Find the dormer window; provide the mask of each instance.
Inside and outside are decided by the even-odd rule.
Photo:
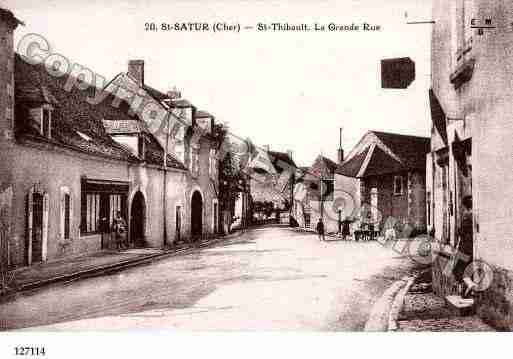
[[[40,128],[41,134],[42,135],[47,138],[51,138],[52,113],[52,112],[51,108],[47,107],[42,107],[41,112],[41,124]]]

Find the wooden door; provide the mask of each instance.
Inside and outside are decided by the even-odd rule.
[[[33,193],[32,204],[32,235],[30,239],[32,244],[32,262],[41,262],[43,258],[43,220],[43,212],[44,214],[43,205],[43,195],[39,193]]]

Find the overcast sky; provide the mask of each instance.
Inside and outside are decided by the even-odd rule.
[[[15,41],[28,32],[35,32],[46,37],[54,52],[58,52],[108,78],[126,70],[128,59],[144,59],[146,64],[146,83],[163,91],[175,86],[195,105],[214,114],[218,120],[229,123],[232,132],[242,137],[249,137],[258,145],[268,144],[275,150],[293,150],[298,165],[310,165],[319,152],[334,159],[338,145],[338,127],[344,126],[343,142],[346,154],[368,129],[424,136],[429,136],[430,121],[428,103],[428,91],[430,80],[430,25],[407,25],[406,20],[431,20],[431,0],[356,0],[334,1],[304,0],[288,1],[136,0],[99,1],[95,0],[52,0],[48,1],[18,0],[0,0],[0,4],[12,10],[26,25],[17,30]],[[245,31],[240,33],[158,32],[145,32],[145,23],[222,21],[254,26],[259,22],[360,24],[365,22],[382,26],[380,32],[269,32]],[[380,60],[384,58],[410,56],[416,63],[417,78],[407,90],[384,90],[380,88]]]

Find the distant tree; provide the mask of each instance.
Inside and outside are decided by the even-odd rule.
[[[214,131],[214,135],[219,146],[222,147],[222,155],[219,164],[219,191],[218,195],[220,210],[229,212],[233,218],[235,211],[235,203],[239,196],[239,192],[243,190],[244,186],[244,177],[241,172],[239,164],[234,155],[234,153],[228,132],[228,126],[220,123],[215,125]]]

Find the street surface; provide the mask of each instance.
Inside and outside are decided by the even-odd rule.
[[[3,329],[58,330],[92,330],[153,329],[252,331],[257,330],[298,330],[319,331],[362,330],[374,303],[391,284],[409,272],[415,265],[411,260],[376,242],[348,242],[327,238],[329,242],[320,242],[316,235],[281,227],[262,227],[252,229],[231,241],[187,255],[172,257],[110,275],[57,285],[19,296],[16,300],[0,304],[0,324]]]

